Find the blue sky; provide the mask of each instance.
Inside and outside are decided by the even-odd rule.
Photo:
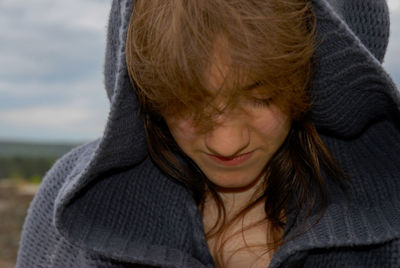
[[[70,0],[66,1],[48,0],[0,0],[0,127],[0,139],[56,142],[60,141],[75,142],[89,141],[101,136],[107,117],[109,106],[103,84],[102,67],[103,69],[107,17],[111,0]],[[384,64],[398,85],[400,84],[400,0],[389,0],[392,24],[390,41]]]

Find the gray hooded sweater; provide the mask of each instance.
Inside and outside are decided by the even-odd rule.
[[[125,59],[125,41],[128,23],[133,4],[133,0],[113,0],[109,19],[105,65],[105,86],[112,106],[102,138],[74,149],[56,162],[46,175],[30,207],[23,230],[16,268],[127,267],[215,267],[206,243],[201,215],[190,192],[183,186],[168,178],[155,166],[148,155],[142,121],[139,115],[137,99],[128,76]],[[386,50],[389,34],[389,18],[386,0],[311,0],[317,17],[319,46],[316,52],[317,65],[313,88],[312,118],[320,135],[343,170],[349,174],[349,199],[344,198],[344,193],[327,179],[329,205],[322,219],[308,232],[281,246],[268,267],[400,267],[400,93],[381,64]]]

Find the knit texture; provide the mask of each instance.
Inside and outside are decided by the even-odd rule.
[[[142,120],[139,115],[137,100],[127,72],[125,58],[125,42],[129,17],[134,4],[132,0],[113,0],[109,19],[104,71],[106,91],[112,105],[102,138],[74,149],[55,163],[44,179],[31,205],[24,225],[16,268],[47,267],[215,267],[214,261],[207,247],[200,213],[191,195],[185,187],[165,176],[154,164],[148,154]],[[400,94],[389,75],[381,66],[389,39],[389,17],[385,0],[311,0],[317,19],[317,32],[318,46],[315,55],[317,63],[312,96],[313,103],[312,118],[321,137],[342,169],[348,174],[347,192],[349,197],[325,176],[325,182],[328,187],[329,205],[323,218],[307,232],[284,244],[275,254],[269,267],[400,267],[400,167],[399,163],[400,141]],[[288,221],[298,224],[294,214],[289,214]],[[287,229],[285,233],[290,236],[293,229]],[[307,224],[314,222],[314,215]]]

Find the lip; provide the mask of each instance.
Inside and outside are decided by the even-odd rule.
[[[238,155],[232,158],[228,158],[214,155],[210,154],[206,154],[208,155],[210,159],[219,164],[226,166],[237,166],[243,163],[252,157],[253,151],[250,152]]]

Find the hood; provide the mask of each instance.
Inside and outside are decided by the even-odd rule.
[[[399,218],[395,216],[400,209],[398,194],[400,190],[398,155],[400,148],[400,94],[387,72],[381,67],[389,37],[389,14],[385,0],[311,0],[317,19],[317,38],[319,43],[315,56],[317,64],[313,88],[313,100],[312,117],[321,136],[342,168],[349,174],[350,201],[344,202],[342,192],[333,185],[329,189],[330,204],[326,214],[319,224],[309,232],[281,248],[274,257],[270,267],[276,267],[295,253],[309,248],[384,242],[400,236]],[[190,193],[182,186],[166,177],[153,163],[148,155],[143,125],[139,115],[137,97],[130,83],[125,60],[125,41],[129,19],[134,4],[132,0],[113,0],[109,18],[104,71],[106,91],[111,104],[108,120],[102,137],[68,177],[57,197],[54,213],[54,223],[60,234],[72,244],[124,262],[135,262],[152,265],[166,264],[172,267],[206,267],[214,265],[204,237],[201,216]]]

